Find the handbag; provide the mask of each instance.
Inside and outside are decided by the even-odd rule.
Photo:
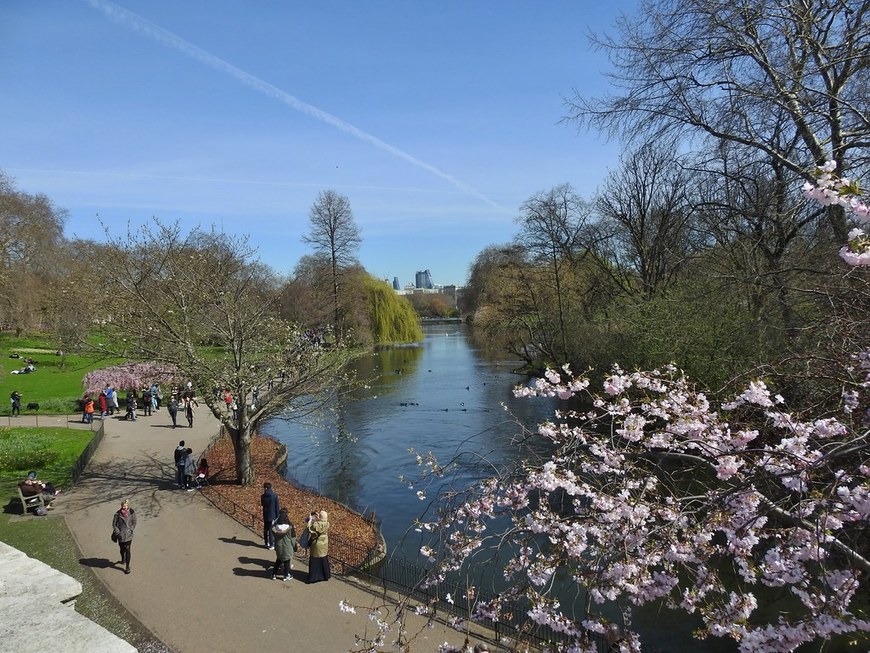
[[[113,542],[117,542],[118,540],[118,535],[114,532],[113,531],[111,535],[111,539]]]

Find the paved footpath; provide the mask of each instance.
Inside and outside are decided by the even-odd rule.
[[[339,601],[365,606],[373,605],[373,595],[335,576],[329,582],[305,585],[305,563],[294,559],[294,581],[285,582],[267,578],[275,553],[264,548],[259,537],[213,507],[198,491],[188,492],[176,488],[173,451],[181,438],[199,456],[218,431],[218,422],[202,405],[193,428],[172,428],[166,409],[130,422],[107,417],[105,436],[79,484],[60,495],[53,513],[63,515],[82,553],[82,563],[92,568],[110,590],[153,634],[176,653],[236,652],[250,650],[260,653],[303,651],[310,653],[340,653],[354,649],[354,635],[372,631],[373,624],[364,612],[353,614],[339,611]],[[137,513],[138,523],[131,551],[131,575],[123,574],[117,547],[110,539],[112,516],[126,496]],[[437,651],[440,642],[462,643],[461,634],[437,624],[414,641],[414,653]]]

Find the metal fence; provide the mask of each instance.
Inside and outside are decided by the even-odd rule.
[[[78,482],[84,470],[103,438],[105,433],[105,426],[103,421],[100,421],[99,426],[96,430],[93,437],[85,449],[71,468],[72,483],[74,484]]]
[[[377,551],[353,550],[353,546],[343,542],[340,551],[351,551],[353,560],[335,560],[347,575],[358,577],[387,591],[394,591],[413,598],[428,606],[444,619],[452,617],[462,620],[470,620],[475,604],[498,602],[498,618],[494,620],[476,616],[475,623],[493,630],[495,641],[509,641],[525,644],[535,649],[555,651],[563,650],[574,641],[572,637],[531,621],[527,614],[532,604],[523,601],[506,599],[488,594],[459,580],[444,580],[434,584],[426,584],[430,570],[402,558],[380,556]],[[605,639],[597,633],[588,632],[585,637],[589,643],[594,644],[601,653],[607,650]],[[358,564],[351,561],[362,560]],[[335,558],[330,554],[331,562]]]
[[[491,602],[496,596],[487,594],[458,580],[445,580],[434,585],[424,584],[430,570],[405,559],[386,555],[383,546],[364,547],[340,539],[330,533],[329,559],[334,573],[361,579],[371,587],[408,596],[428,606],[442,619],[456,618],[462,620],[470,620],[474,605]],[[561,651],[574,641],[572,637],[536,623],[528,617],[530,603],[499,598],[498,620],[475,618],[474,623],[491,630],[495,641],[519,642],[538,650]],[[212,486],[212,491],[203,495],[223,512],[259,536],[263,519],[220,493],[219,486]],[[603,636],[589,631],[586,636],[589,643],[594,644],[600,653],[607,653],[608,646]],[[215,436],[207,449],[223,436],[222,432]]]

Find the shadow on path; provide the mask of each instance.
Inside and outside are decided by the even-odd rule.
[[[83,566],[99,569],[108,569],[116,566],[117,562],[103,558],[80,558],[79,563]]]
[[[239,539],[235,536],[230,538],[224,537],[219,537],[218,540],[230,544],[236,544],[242,546],[248,546],[261,547],[262,543],[255,542],[250,540]]]

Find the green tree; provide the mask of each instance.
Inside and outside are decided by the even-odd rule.
[[[388,283],[367,274],[365,281],[365,290],[368,303],[373,336],[375,344],[406,343],[417,342],[423,340],[423,335],[418,316],[407,299],[397,294]]]

